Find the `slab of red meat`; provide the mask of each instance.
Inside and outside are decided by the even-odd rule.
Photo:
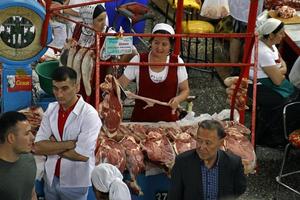
[[[244,135],[250,135],[251,131],[251,130],[242,124],[238,122],[234,121],[222,121],[223,126],[226,133],[233,132],[230,130],[235,129],[236,129],[236,131]]]
[[[134,138],[134,137],[126,135],[123,139],[122,138],[121,145],[125,148],[126,158],[126,167],[130,173],[131,179],[128,183],[128,184],[132,190],[134,192],[139,195],[142,195],[143,193],[137,183],[136,180],[137,175],[144,171],[145,170],[144,157],[141,147],[136,142]]]
[[[224,147],[225,151],[229,151],[241,157],[243,165],[244,165],[244,171],[246,174],[254,172],[254,171],[256,164],[256,157],[254,151],[254,149],[251,143],[245,136],[241,135],[237,137],[236,134],[234,135],[227,135],[225,138],[224,143]]]
[[[96,153],[96,165],[100,163],[109,163],[115,166],[122,172],[124,172],[126,164],[126,157],[125,150],[121,145],[121,144],[105,136],[101,136],[100,135],[98,144],[99,146],[97,147],[98,151]]]
[[[165,134],[169,137],[169,138],[172,143],[175,139],[176,141],[177,135],[178,135],[182,133],[182,130],[179,128],[168,127],[164,129]]]
[[[143,149],[146,153],[149,160],[155,163],[157,163],[167,167],[167,169],[171,169],[174,163],[175,159],[175,153],[170,142],[166,136],[161,134],[160,133],[152,131],[148,133],[146,140],[142,143],[143,147]]]
[[[148,127],[142,124],[128,124],[128,128],[131,130],[132,134],[132,135],[135,139],[138,142],[142,141],[146,139],[147,131]]]
[[[186,151],[194,149],[197,147],[197,143],[196,140],[191,137],[192,136],[185,132],[182,133],[177,135],[174,141],[174,142],[173,146],[175,151],[177,155]]]
[[[197,135],[198,125],[192,125],[188,126],[182,126],[181,128],[182,132],[186,132],[187,133],[193,137],[195,138]]]
[[[229,151],[241,157],[244,167],[244,171],[246,174],[254,172],[256,164],[256,158],[255,154],[254,149],[249,139],[247,138],[250,133],[249,129],[243,125],[237,122],[231,121],[225,121],[227,122],[223,122],[225,133],[226,131],[226,136],[224,140],[224,146],[222,147],[225,151]]]
[[[120,94],[120,89],[117,82],[115,78],[110,75],[111,76],[107,76],[105,82],[100,85],[100,88],[104,91],[108,93],[100,104],[99,108],[99,114],[100,116],[103,120],[103,128],[107,129],[108,137],[112,137],[116,135],[119,127],[122,121],[123,113],[123,108],[121,103]]]
[[[246,99],[248,84],[248,80],[245,78],[243,78],[239,87],[237,90],[235,101],[234,105],[236,109],[241,110],[248,109],[248,107],[246,105]],[[227,102],[231,105],[234,92],[236,89],[239,78],[238,76],[234,76],[232,77],[228,77],[224,80],[224,84],[227,86],[226,90],[227,98]]]

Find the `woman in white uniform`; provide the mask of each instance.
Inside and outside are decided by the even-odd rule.
[[[271,146],[274,146],[285,143],[282,121],[282,110],[283,106],[290,102],[299,100],[299,92],[297,88],[287,80],[286,75],[287,69],[286,64],[280,55],[276,45],[280,44],[281,40],[285,36],[284,29],[284,24],[280,21],[273,18],[269,18],[264,21],[257,29],[260,35],[258,47],[258,62],[257,85],[257,95],[256,100],[259,107],[259,114],[257,117],[257,142]],[[253,87],[251,83],[249,86],[248,95],[252,96]],[[250,69],[250,79],[253,79],[253,74],[254,70],[252,66]],[[254,53],[252,53],[252,62],[254,62]]]

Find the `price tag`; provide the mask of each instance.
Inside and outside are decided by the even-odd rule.
[[[155,200],[167,200],[168,199],[167,196],[168,193],[166,192],[157,192],[155,195]]]
[[[115,55],[131,54],[132,52],[133,43],[133,39],[132,36],[125,36],[121,37],[113,36],[107,36],[105,39],[105,54],[110,56]]]

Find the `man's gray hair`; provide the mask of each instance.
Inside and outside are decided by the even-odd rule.
[[[210,130],[216,130],[217,132],[218,137],[221,139],[225,137],[226,135],[226,134],[222,125],[219,121],[215,120],[205,120],[201,122],[200,121],[198,125],[198,129],[197,133],[198,132],[200,128]]]

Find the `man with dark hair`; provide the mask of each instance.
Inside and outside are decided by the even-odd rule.
[[[24,114],[13,111],[3,113],[0,117],[0,186],[0,195],[1,199],[10,200],[30,200],[36,199],[36,195],[34,189],[34,184],[36,172],[36,166],[35,161],[33,157],[30,153],[32,149],[33,145],[34,137],[31,131],[31,127]]]
[[[91,173],[95,165],[95,158],[94,153],[99,132],[102,125],[98,113],[92,106],[85,102],[81,96],[77,95],[80,87],[76,81],[77,77],[76,73],[72,68],[66,67],[59,67],[52,73],[53,85],[53,92],[58,102],[50,103],[43,117],[40,127],[36,136],[35,145],[35,150],[36,154],[47,155],[47,159],[45,163],[45,174],[44,178],[45,182],[44,190],[46,199],[51,200],[61,199],[66,200],[86,200],[89,186],[91,186]]]
[[[224,141],[225,133],[222,126],[218,121],[212,120],[205,120],[200,123],[197,132],[197,149],[185,152],[177,156],[172,171],[171,185],[168,196],[168,200],[185,200],[204,199],[208,200],[225,199],[235,199],[246,191],[246,179],[244,173],[242,162],[240,157],[234,155],[219,149],[223,142]]]

